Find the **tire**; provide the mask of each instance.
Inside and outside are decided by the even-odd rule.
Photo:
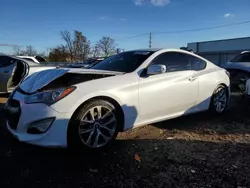
[[[94,151],[99,151],[111,144],[116,138],[120,127],[122,125],[120,112],[113,104],[105,100],[100,99],[92,100],[81,106],[76,112],[73,116],[70,121],[67,135],[68,143],[68,147],[71,149],[86,149]]]
[[[223,85],[219,85],[215,90],[212,96],[210,104],[210,112],[212,112],[214,114],[218,115],[222,114],[226,111],[228,103],[229,96],[228,95],[228,91],[227,87]]]

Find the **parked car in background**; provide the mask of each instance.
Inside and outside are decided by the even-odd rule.
[[[19,58],[31,61],[38,64],[41,62],[46,62],[46,61],[43,57],[39,56],[16,56]]]
[[[0,55],[0,93],[6,93],[11,92],[14,88],[20,84],[22,80],[24,80],[27,76],[39,71],[54,68],[56,67],[51,67],[41,66],[38,64],[28,60],[19,58],[12,56]]]
[[[52,69],[35,73],[23,82],[12,94],[9,98],[6,106],[7,126],[10,132],[21,141],[37,145],[49,147],[67,147],[97,149],[105,147],[115,139],[119,131],[123,131],[148,124],[210,109],[213,113],[220,114],[226,110],[230,93],[230,87],[229,77],[226,71],[203,58],[193,53],[186,51],[174,49],[146,49],[144,50],[136,50],[119,53],[106,59],[89,69]]]
[[[220,66],[230,72],[230,76],[232,87],[237,89],[237,88],[241,90],[245,90],[245,86],[246,82],[250,77],[250,52],[248,51],[244,51],[238,55],[230,61],[223,64]]]
[[[95,65],[104,60],[106,58],[101,57],[99,58],[92,58],[88,59],[82,63],[75,63],[69,64],[69,66],[67,67],[72,68],[90,68]]]
[[[106,58],[101,57],[103,58],[98,58],[94,61],[90,63],[89,63],[84,67],[87,68],[91,68],[99,63],[105,59]]]

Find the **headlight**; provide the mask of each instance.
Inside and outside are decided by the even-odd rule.
[[[61,88],[53,90],[46,91],[37,93],[27,96],[26,96],[24,100],[26,104],[37,103],[42,103],[49,104],[49,105],[54,103],[60,100],[68,95],[76,89],[76,87],[72,86],[71,87],[65,88]]]

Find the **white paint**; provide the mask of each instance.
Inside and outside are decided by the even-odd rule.
[[[35,73],[31,76],[25,80],[23,82],[20,86],[20,88],[24,91],[28,93],[33,93],[45,86],[49,83],[56,79],[57,78],[62,76],[68,72],[70,70],[62,69],[48,69],[50,70],[45,70],[38,72]]]
[[[19,140],[37,145],[53,147],[52,146],[67,147],[67,129],[69,121],[73,114],[80,105],[93,97],[104,96],[109,97],[117,101],[122,108],[125,117],[124,126],[124,130],[126,130],[151,123],[157,122],[196,112],[207,110],[209,107],[211,97],[214,91],[219,84],[224,84],[229,87],[229,79],[224,70],[218,67],[205,59],[187,51],[172,49],[166,50],[159,50],[149,57],[138,69],[131,73],[124,74],[116,72],[116,76],[112,76],[85,82],[75,85],[77,89],[69,95],[51,106],[50,107],[44,104],[25,104],[23,94],[17,92],[14,96],[15,99],[20,101],[22,110],[21,117],[16,131],[9,129]],[[145,77],[143,78],[139,76],[143,69],[147,67],[153,59],[164,52],[178,52],[183,53],[203,59],[207,64],[206,69],[199,71],[186,71],[166,73]],[[31,135],[26,133],[27,129],[31,122],[49,117],[56,117],[56,119],[51,127],[45,134],[39,135]],[[75,72],[84,74],[86,73],[90,74],[105,73],[105,72],[114,73],[109,71],[104,71],[76,69],[67,69],[71,73]],[[25,81],[21,87],[29,90],[26,85]],[[42,86],[48,79],[45,76]],[[55,69],[59,72],[66,69]],[[38,84],[35,88],[39,88]]]
[[[246,87],[245,94],[249,96],[250,96],[250,79],[248,79],[246,83]]]
[[[16,56],[20,58],[26,58],[24,59],[29,60],[37,64],[41,64],[40,63],[35,57],[31,56]]]

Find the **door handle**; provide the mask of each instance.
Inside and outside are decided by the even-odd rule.
[[[4,73],[9,73],[9,70],[4,70]]]
[[[196,80],[197,77],[189,77],[189,81],[194,82],[192,81]]]

